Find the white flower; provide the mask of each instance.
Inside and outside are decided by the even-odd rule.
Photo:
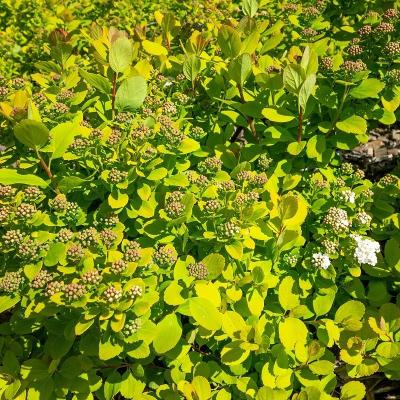
[[[323,269],[327,270],[331,263],[329,258],[328,255],[320,253],[316,253],[312,255],[312,264],[316,267],[322,269]]]
[[[374,266],[377,264],[377,256],[376,254],[380,252],[380,247],[379,243],[373,240],[368,238],[364,238],[358,235],[351,235],[357,246],[354,252],[354,256],[360,265],[364,264],[368,264]]]
[[[345,190],[340,193],[340,195],[341,199],[346,202],[354,204],[355,202],[355,193],[350,190]]]

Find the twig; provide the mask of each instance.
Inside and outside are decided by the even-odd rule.
[[[302,139],[303,123],[303,109],[304,108],[300,107],[298,118],[298,123],[297,138],[297,142],[300,143]]]
[[[43,170],[44,170],[51,182],[54,187],[55,192],[58,194],[60,194],[60,190],[59,190],[55,179],[49,167],[41,156],[38,150],[36,150],[36,153],[39,160],[41,166]]]
[[[115,107],[116,91],[117,75],[116,71],[113,76],[112,85],[112,118],[114,118],[115,111]]]
[[[247,121],[251,131],[254,138],[257,139],[257,134],[254,122],[254,119],[251,117],[247,117]],[[243,104],[245,103],[245,100],[242,86],[239,84],[237,84],[237,89],[238,89],[242,105]]]

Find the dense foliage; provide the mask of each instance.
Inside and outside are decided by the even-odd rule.
[[[400,15],[394,2],[321,0],[299,3],[246,0],[240,5],[228,1],[154,2],[64,1],[3,1],[0,9],[2,77],[0,92],[1,129],[0,210],[0,389],[1,399],[98,399],[227,400],[231,399],[360,400],[372,397],[377,378],[400,380],[400,180],[396,171],[374,183],[365,178],[363,171],[340,161],[340,153],[368,140],[368,130],[380,124],[391,125],[398,119],[400,100]]]

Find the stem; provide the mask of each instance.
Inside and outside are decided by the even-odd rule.
[[[112,117],[114,120],[115,110],[115,103],[116,95],[117,73],[115,72],[113,76],[112,85]]]
[[[247,117],[247,121],[251,131],[254,138],[257,139],[257,133],[255,128],[254,119],[250,117]],[[239,84],[237,84],[237,89],[238,89],[242,105],[243,104],[246,103],[245,102],[243,90],[242,86]]]
[[[300,108],[298,118],[298,123],[297,138],[297,142],[300,143],[302,139],[303,123],[303,112],[304,112],[302,107],[300,105]]]
[[[349,92],[350,88],[347,84],[344,89],[344,91],[342,99],[337,111],[336,115],[332,123],[331,127],[327,133],[327,137],[328,136],[331,134],[335,127],[337,122],[339,119],[346,99]]]
[[[45,172],[48,177],[51,181],[51,182],[54,187],[55,192],[58,194],[60,194],[60,190],[58,189],[57,184],[53,175],[49,167],[41,156],[38,150],[36,148],[36,153],[39,160],[40,164],[42,168]]]

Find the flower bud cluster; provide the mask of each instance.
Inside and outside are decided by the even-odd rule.
[[[177,257],[173,249],[169,247],[164,246],[161,246],[154,252],[153,257],[153,261],[160,267],[171,267],[177,261]]]
[[[116,168],[112,168],[109,172],[108,177],[108,181],[113,184],[117,184],[123,182],[128,176],[128,172],[124,171],[122,171]]]
[[[108,303],[113,303],[117,302],[121,299],[122,295],[122,291],[120,290],[119,290],[113,286],[109,286],[103,293],[103,296]]]
[[[341,233],[345,232],[348,228],[350,224],[347,213],[346,211],[335,207],[328,208],[328,210],[323,220],[323,223],[329,226],[336,233]]]
[[[127,263],[123,260],[118,260],[113,262],[110,269],[112,273],[116,274],[120,274],[124,272],[125,271],[127,267]]]
[[[138,297],[141,297],[143,294],[143,290],[141,286],[135,285],[127,291],[126,296],[131,299],[134,300]]]
[[[70,262],[75,263],[79,262],[83,257],[85,253],[85,251],[83,247],[79,244],[73,244],[68,248],[67,253],[67,257]]]
[[[206,279],[208,275],[208,270],[205,264],[201,262],[196,262],[198,263],[188,264],[187,268],[189,275],[197,279]]]
[[[128,262],[138,262],[141,256],[141,248],[140,244],[136,241],[129,241],[126,246],[125,249],[124,256],[124,260]]]
[[[18,291],[25,280],[23,276],[22,275],[21,271],[16,271],[18,272],[6,272],[6,273],[3,277],[0,282],[0,291],[2,291],[6,293],[12,294]]]
[[[66,285],[65,285],[63,289],[64,294],[68,301],[74,301],[78,300],[83,296],[85,295],[86,291],[86,289],[84,285],[77,283],[70,283]]]
[[[113,231],[110,229],[105,229],[100,232],[100,237],[103,243],[106,248],[111,248],[117,238],[117,234]]]
[[[126,322],[122,331],[125,336],[128,337],[134,334],[140,329],[142,325],[141,320],[137,318],[138,319],[131,320]]]
[[[34,289],[40,289],[45,288],[47,284],[53,280],[52,275],[46,270],[42,269],[34,278],[31,283],[31,287]]]
[[[268,169],[272,163],[273,160],[269,156],[265,154],[261,154],[257,161],[257,165],[258,167],[261,171],[265,171],[268,170]]]
[[[88,271],[82,275],[82,281],[86,284],[97,285],[102,279],[102,278],[98,270],[91,270],[89,271]]]
[[[40,189],[34,186],[30,186],[24,189],[24,200],[28,202],[34,202],[38,200],[43,193],[42,192]]]
[[[241,229],[239,225],[235,222],[233,221],[229,221],[221,225],[220,230],[220,234],[222,237],[229,238],[236,236],[240,233]]]
[[[70,229],[66,228],[62,228],[56,235],[55,239],[57,242],[66,243],[73,239],[74,234],[73,233]]]

